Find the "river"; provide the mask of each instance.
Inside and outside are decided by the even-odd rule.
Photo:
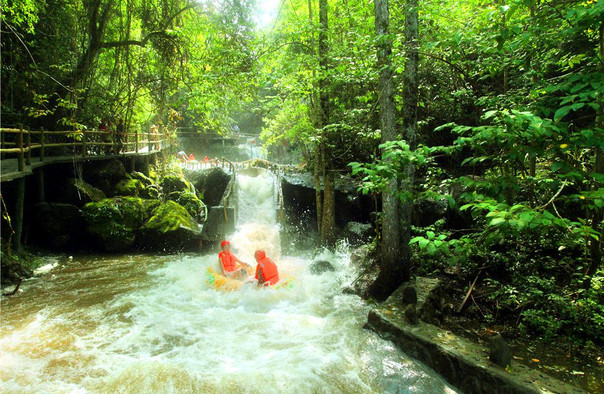
[[[260,289],[248,284],[238,291],[224,292],[211,288],[207,281],[207,267],[217,267],[217,252],[207,255],[186,254],[172,255],[79,256],[54,258],[54,268],[25,282],[20,293],[2,300],[0,338],[0,391],[11,393],[35,392],[164,393],[456,393],[432,370],[411,359],[388,342],[362,328],[370,307],[356,296],[342,294],[341,288],[355,276],[349,269],[349,249],[341,244],[336,251],[300,251],[287,256],[281,253],[274,201],[274,183],[269,173],[237,176],[238,223],[236,232],[230,237],[234,252],[244,261],[252,262],[255,248],[263,248],[277,263],[282,277],[293,278],[292,287],[282,289]],[[307,264],[316,259],[330,260],[337,270],[318,276],[310,275]]]

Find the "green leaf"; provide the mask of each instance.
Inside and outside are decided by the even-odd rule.
[[[554,116],[554,120],[557,121],[558,121],[565,117],[570,111],[572,109],[571,106],[564,106],[566,107],[562,107],[557,110]]]
[[[496,218],[495,218],[490,221],[489,226],[496,226],[505,222],[507,221],[504,218],[500,217]]]

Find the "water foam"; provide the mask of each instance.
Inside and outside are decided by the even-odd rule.
[[[6,392],[62,392],[287,393],[453,392],[436,374],[408,358],[390,343],[363,329],[369,307],[356,296],[341,294],[342,283],[350,280],[349,253],[344,245],[334,252],[301,252],[295,256],[282,256],[279,247],[279,230],[274,215],[274,186],[267,186],[270,175],[257,177],[240,175],[238,199],[257,201],[240,210],[240,222],[230,240],[240,257],[250,262],[255,248],[264,248],[278,265],[281,275],[294,277],[294,287],[279,290],[262,288],[249,284],[238,291],[224,292],[213,289],[207,282],[207,268],[217,266],[217,254],[170,256],[141,256],[77,258],[54,270],[56,277],[28,282],[25,292],[3,302],[3,325],[0,329],[0,388]],[[330,260],[337,270],[313,277],[307,266],[314,259]]]

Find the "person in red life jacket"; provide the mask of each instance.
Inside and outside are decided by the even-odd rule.
[[[243,267],[250,267],[250,265],[238,259],[230,250],[230,242],[226,240],[221,242],[221,246],[222,250],[219,254],[219,262],[222,269],[224,275],[230,277],[243,278],[247,276],[247,272]]]
[[[276,265],[271,259],[267,257],[265,252],[262,250],[257,250],[255,253],[255,258],[258,264],[256,268],[255,278],[258,282],[258,286],[263,286],[275,285],[279,281],[279,277],[278,270]]]
[[[190,154],[189,157],[189,161],[194,161],[196,160],[194,155],[192,154]]]

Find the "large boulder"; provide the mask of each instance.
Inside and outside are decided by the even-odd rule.
[[[328,261],[324,260],[317,260],[310,264],[309,268],[310,272],[314,275],[320,275],[326,272],[335,271],[335,269],[332,264]]]
[[[109,161],[98,163],[100,162],[93,162],[86,165],[83,172],[86,180],[96,187],[100,189],[108,196],[113,196],[113,186],[123,179],[127,178],[125,167],[119,160],[114,160]]]
[[[201,232],[198,225],[185,208],[173,201],[168,200],[155,208],[152,212],[151,216],[141,228],[139,233],[140,237],[138,243],[143,249],[163,251],[172,251],[193,250],[199,245]]]
[[[83,232],[85,225],[84,219],[82,213],[78,207],[70,204],[56,203],[38,203],[34,208],[35,214],[33,219],[32,234],[34,240],[48,248],[62,250],[66,248],[77,246]]]
[[[125,196],[134,196],[136,197],[141,196],[141,192],[145,187],[143,183],[140,180],[132,178],[127,178],[119,181],[115,186],[114,195]]]
[[[281,175],[281,184],[285,210],[289,221],[296,225],[300,224],[296,218],[302,219],[306,231],[316,228],[316,221],[314,217],[305,218],[306,212],[311,211],[315,211],[316,200],[314,179],[312,174],[306,173],[292,173]],[[335,203],[338,208],[336,211],[336,224],[342,228],[347,223],[352,221],[367,222],[371,222],[371,214],[375,208],[375,204],[371,196],[362,194],[358,192],[358,183],[350,177],[341,176],[337,176],[335,180]]]
[[[154,184],[154,182],[151,178],[140,172],[134,172],[129,175],[134,179],[136,179],[142,182],[145,187],[146,187],[150,186]]]
[[[182,192],[186,191],[193,192],[195,191],[194,186],[187,180],[180,176],[176,174],[169,174],[160,179],[160,186],[164,194],[167,196],[175,192]]]
[[[191,172],[187,173],[187,177],[193,184],[197,192],[197,194],[207,206],[216,206],[220,205],[222,198],[231,179],[230,175],[220,168],[215,168],[207,170]]]
[[[444,321],[446,313],[449,313],[451,307],[448,302],[446,289],[440,279],[435,278],[417,277],[402,285],[394,292],[391,298],[399,299],[403,308],[405,308],[412,303],[416,307],[417,315],[421,320],[429,324],[440,325]]]
[[[366,299],[370,297],[370,288],[377,278],[379,274],[380,270],[378,263],[375,257],[375,251],[373,245],[363,245],[351,252],[351,267],[356,270],[357,276],[353,281],[343,289],[343,292],[349,294],[355,294]]]
[[[208,207],[208,216],[203,226],[202,233],[202,239],[209,244],[223,240],[226,236],[228,234],[232,233],[235,229],[235,212],[233,207],[213,206]]]
[[[362,244],[367,242],[371,237],[374,233],[373,226],[367,223],[349,222],[345,225],[343,234],[346,239],[352,244]]]
[[[54,187],[48,189],[46,196],[49,202],[55,202],[75,205],[82,208],[86,203],[93,201],[99,201],[107,197],[103,191],[95,187],[83,180],[78,178],[73,178],[55,177],[51,175],[47,179],[56,179],[53,184]]]
[[[195,220],[200,222],[205,220],[205,216],[206,212],[205,204],[193,193],[189,191],[185,191],[180,193],[176,192],[171,194],[168,198],[173,201],[184,207],[191,216]]]
[[[132,197],[116,197],[86,204],[83,209],[83,213],[86,224],[86,230],[92,237],[104,250],[114,252],[128,250],[134,243],[138,230],[150,216],[149,212],[161,203],[156,200],[144,200],[140,198]]]

